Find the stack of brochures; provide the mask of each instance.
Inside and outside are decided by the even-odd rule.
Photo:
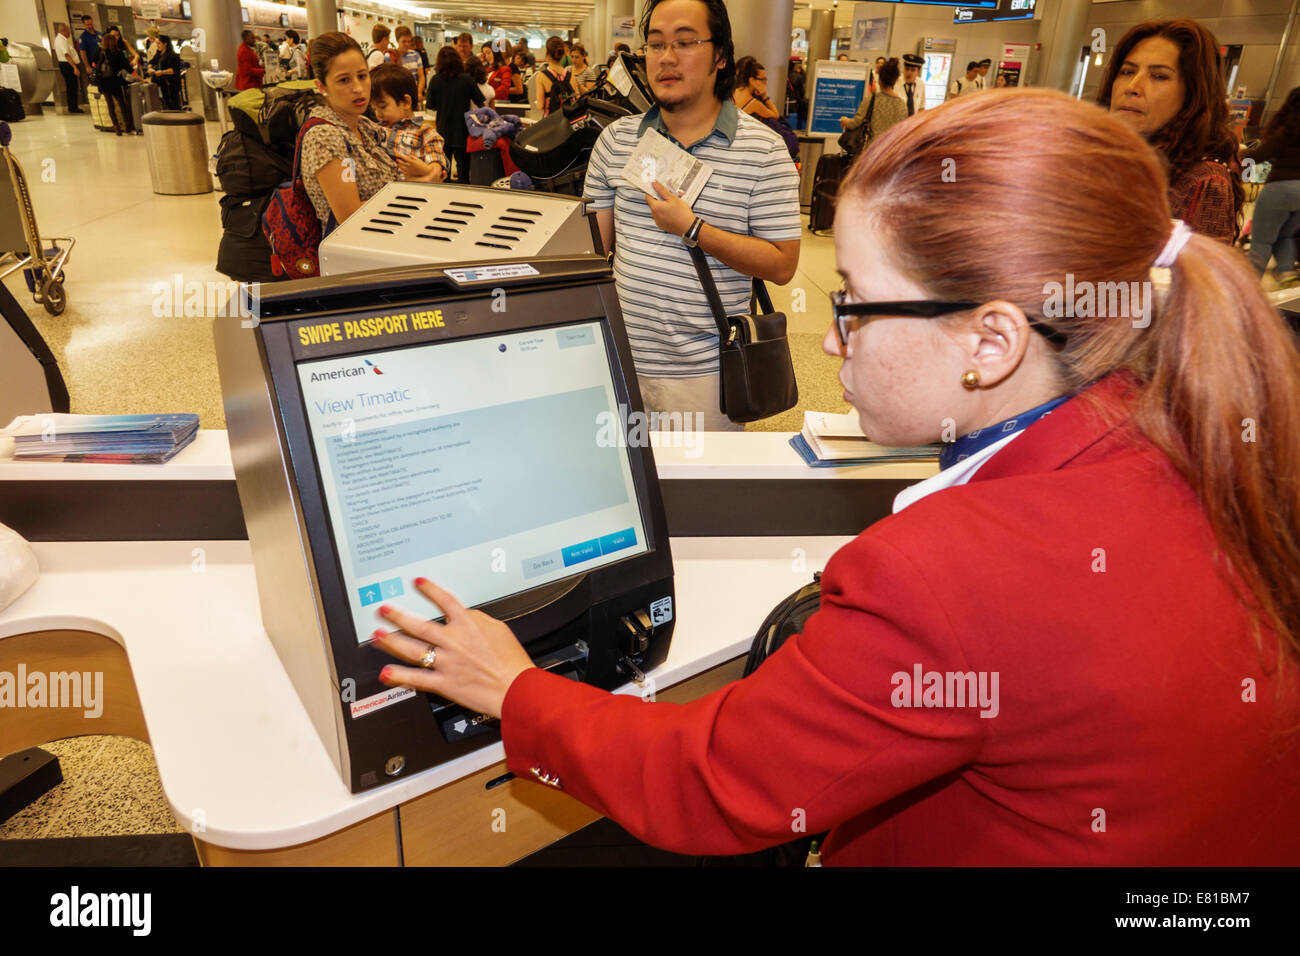
[[[101,415],[52,414],[19,416],[0,432],[0,436],[13,438],[13,460],[49,462],[164,463],[195,439],[198,429],[198,414]]]
[[[921,460],[935,458],[939,447],[932,445],[900,448],[883,446],[870,441],[861,430],[857,413],[837,414],[805,411],[802,430],[790,439],[790,444],[807,464],[813,467],[847,466],[874,463]]]

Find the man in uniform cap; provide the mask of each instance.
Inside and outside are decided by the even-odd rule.
[[[991,59],[985,58],[978,62],[978,76],[976,80],[978,89],[982,90],[987,87],[986,78],[992,63]]]
[[[912,53],[906,53],[902,58],[904,67],[903,86],[903,96],[906,102],[909,116],[925,108],[925,86],[920,80],[920,71],[924,64],[924,60],[922,56]]]

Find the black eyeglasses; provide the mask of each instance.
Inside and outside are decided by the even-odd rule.
[[[935,318],[955,312],[976,308],[983,303],[964,301],[934,301],[926,300],[856,303],[846,303],[846,291],[841,289],[830,294],[835,326],[843,349],[847,350],[847,339],[859,324],[851,325],[851,319],[888,316],[922,318]],[[1050,341],[1063,346],[1068,339],[1064,334],[1028,317],[1028,324]]]
[[[645,50],[657,57],[662,57],[670,45],[675,53],[680,56],[685,55],[697,49],[700,45],[713,42],[711,37],[701,39],[676,39],[670,42],[662,41],[654,41],[645,43]]]

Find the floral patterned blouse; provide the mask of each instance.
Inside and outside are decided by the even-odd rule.
[[[384,186],[399,179],[395,161],[385,147],[386,130],[366,116],[359,117],[357,132],[352,132],[341,116],[327,106],[316,106],[308,117],[324,119],[327,123],[310,128],[303,138],[300,174],[324,232],[328,227],[331,209],[317,178],[318,171],[334,159],[342,159],[346,167],[351,159],[360,198],[363,204]]]

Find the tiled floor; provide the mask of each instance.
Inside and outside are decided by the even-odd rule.
[[[59,759],[64,782],[0,825],[0,839],[79,837],[182,832],[165,800],[151,748],[144,742],[125,737],[99,735],[62,739],[41,746]]]
[[[14,125],[11,149],[28,176],[39,227],[45,236],[73,236],[78,241],[66,271],[67,310],[54,318],[33,302],[18,275],[6,280],[55,353],[67,384],[74,413],[198,412],[203,428],[225,428],[208,317],[157,317],[154,304],[159,292],[176,281],[227,281],[214,268],[220,229],[217,193],[193,196],[153,195],[143,138],[96,132],[89,117],[47,114]],[[0,839],[178,832],[165,801],[149,745],[128,738],[96,736],[57,741],[46,747],[60,758],[66,782],[0,827]],[[799,427],[803,408],[847,412],[835,374],[839,362],[821,353],[820,342],[831,318],[827,293],[838,286],[832,239],[805,234],[799,272],[789,285],[771,290],[775,308],[787,313],[801,407],[753,427],[791,432]],[[208,123],[207,138],[213,150],[219,138],[216,124]]]

